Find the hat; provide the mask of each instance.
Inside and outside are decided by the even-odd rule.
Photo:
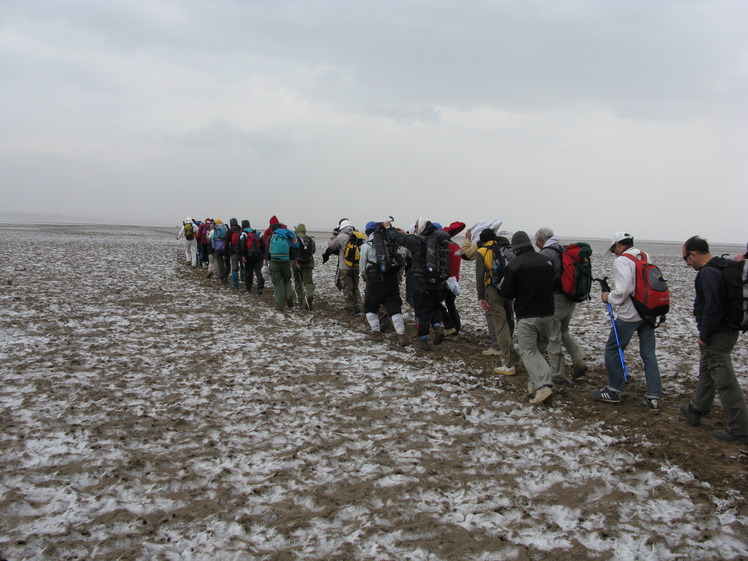
[[[237,226],[237,228],[239,224],[237,219],[235,218],[231,218],[230,221],[230,226]]]
[[[250,221],[246,219],[243,219],[241,223],[242,229],[250,228]]]
[[[613,234],[612,241],[610,248],[611,253],[612,252],[616,243],[629,239],[633,241],[633,237],[630,233],[623,231],[618,231]]]
[[[306,228],[305,224],[301,223],[296,226],[295,231],[295,235],[303,237],[307,235]]]
[[[514,233],[511,240],[511,249],[516,249],[525,247],[532,246],[532,244],[528,235],[525,231],[520,230]]]
[[[437,222],[432,222],[432,223],[437,230],[443,230],[443,228],[441,224]]]
[[[485,244],[489,241],[496,240],[497,238],[495,233],[492,229],[488,228],[483,230],[482,230],[479,236],[479,240],[481,244]]]
[[[375,221],[371,221],[366,224],[365,231],[365,233],[368,235],[372,233],[376,228],[377,224]]]
[[[270,219],[269,221],[269,225],[272,226],[275,224],[279,224],[279,220],[278,220],[277,216],[273,215]]]
[[[455,221],[444,229],[448,234],[452,237],[458,234],[464,230],[467,224],[460,222]]]
[[[352,225],[348,219],[343,219],[339,222],[339,226],[340,230],[342,230],[348,227],[351,227]]]

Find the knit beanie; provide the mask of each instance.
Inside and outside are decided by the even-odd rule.
[[[303,237],[307,236],[307,234],[305,224],[301,223],[296,226],[295,231],[296,236],[300,236]]]
[[[525,231],[520,230],[514,233],[512,237],[511,244],[511,249],[516,249],[525,247],[532,246],[532,244],[528,235]]]
[[[250,228],[250,221],[246,219],[243,219],[241,224],[242,228],[243,229]]]
[[[235,218],[231,218],[230,221],[230,226],[232,227],[237,226],[237,228],[239,224],[237,219]]]
[[[377,223],[375,221],[371,221],[366,224],[365,231],[366,236],[367,235],[371,235],[369,234],[373,233],[376,228]]]

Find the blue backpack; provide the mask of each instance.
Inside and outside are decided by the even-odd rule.
[[[270,241],[270,260],[276,262],[288,262],[290,259],[290,249],[289,242],[285,235],[273,234]]]

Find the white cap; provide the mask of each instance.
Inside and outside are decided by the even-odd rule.
[[[352,225],[349,220],[345,219],[344,219],[340,221],[339,226],[340,230],[352,226]]]
[[[623,231],[616,231],[612,237],[611,252],[613,247],[617,243],[623,240],[628,239],[633,240],[633,235],[627,232]]]

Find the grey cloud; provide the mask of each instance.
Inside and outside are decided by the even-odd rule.
[[[180,136],[167,137],[167,141],[172,141],[182,145],[200,147],[208,147],[224,151],[236,150],[246,147],[263,156],[270,157],[278,157],[290,154],[295,151],[295,144],[287,134],[269,131],[248,131],[221,118],[216,118],[204,128],[188,132]]]

